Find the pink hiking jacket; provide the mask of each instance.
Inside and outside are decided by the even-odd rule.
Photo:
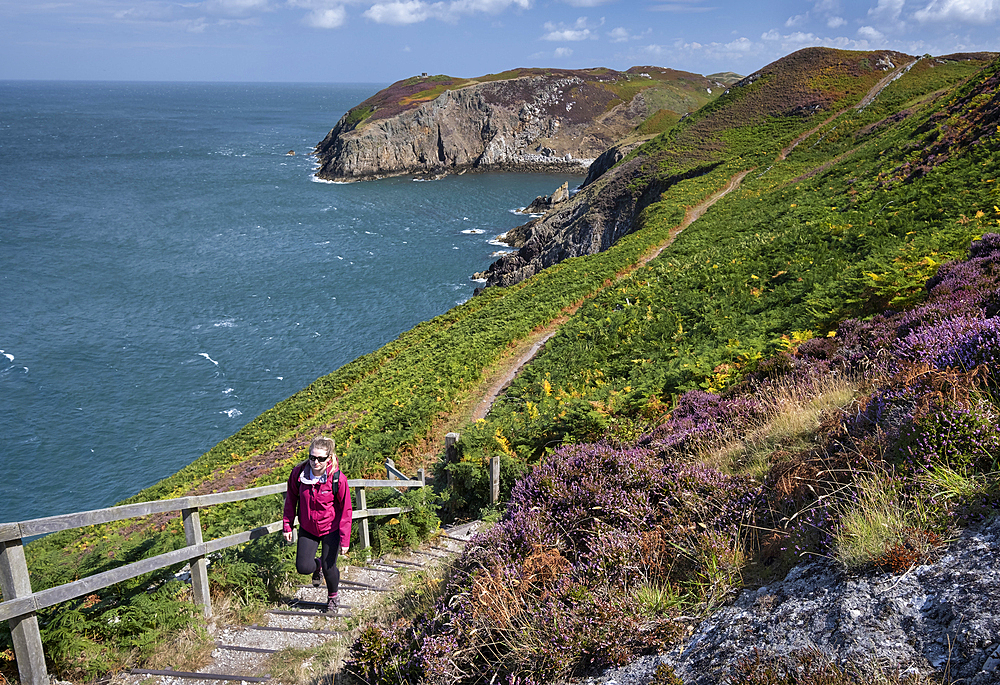
[[[297,512],[300,527],[315,536],[322,537],[339,528],[341,547],[348,547],[350,543],[353,510],[347,477],[339,471],[334,474],[328,471],[326,482],[310,485],[300,482],[300,475],[308,462],[302,462],[293,469],[289,477],[285,499],[283,521],[284,532],[290,532]],[[336,496],[333,491],[334,475],[340,476]]]

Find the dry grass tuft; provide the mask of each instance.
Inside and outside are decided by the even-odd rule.
[[[170,640],[156,645],[146,662],[146,668],[158,670],[169,669],[173,670],[193,672],[211,662],[211,654],[216,644],[202,626],[191,626],[181,631]]]

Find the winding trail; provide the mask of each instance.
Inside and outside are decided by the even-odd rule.
[[[509,386],[522,370],[540,351],[546,342],[556,334],[563,323],[576,312],[582,302],[578,302],[562,311],[562,315],[530,337],[529,346],[502,364],[503,370],[498,377],[491,381],[481,400],[477,403],[470,417],[472,421],[484,419],[501,393]],[[615,281],[591,293],[591,297],[620,281],[659,255],[670,246],[681,232],[704,214],[709,208],[723,197],[737,188],[752,169],[748,169],[740,172],[730,178],[724,187],[710,195],[695,206],[686,208],[683,220],[671,230],[668,238],[644,253],[634,265],[616,275]]]
[[[582,301],[564,309],[561,316],[526,339],[513,355],[501,364],[490,380],[486,381],[486,388],[482,393],[482,399],[476,402],[471,414],[460,412],[463,418],[474,421],[485,418],[499,396],[542,349],[547,341],[553,337],[565,321],[576,312]],[[630,268],[618,274],[614,282],[605,286],[610,287],[658,256],[673,243],[678,234],[699,218],[713,205],[729,193],[738,188],[747,175],[755,169],[751,168],[739,172],[730,178],[724,187],[708,196],[695,206],[686,208],[684,219],[671,230],[668,238],[648,251]],[[799,144],[851,109],[860,110],[867,106],[890,84],[918,63],[919,59],[898,66],[877,82],[857,104],[835,112],[820,123],[799,135],[780,151],[774,162],[784,161]],[[826,164],[835,163],[850,153],[846,153]],[[589,295],[592,297],[601,292],[602,288]]]

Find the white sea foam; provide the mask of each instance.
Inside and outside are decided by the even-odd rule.
[[[227,415],[230,418],[234,418],[238,417],[242,415],[241,411],[235,408],[230,409],[219,412],[219,413]]]
[[[314,243],[314,245],[320,246],[323,245],[327,245],[331,243],[332,242],[328,240],[326,241]]]
[[[225,320],[214,323],[213,326],[215,327],[232,328],[236,326],[236,324],[233,320],[229,319],[230,320]]]
[[[497,250],[492,253],[491,256],[497,257],[512,254],[516,251],[513,250]]]
[[[482,278],[476,278],[474,279],[470,279],[472,282],[477,283],[486,283],[488,279]]]
[[[2,355],[6,357],[10,362],[13,362],[14,358],[15,358],[13,354],[7,353],[3,350],[0,350],[0,355]]]
[[[340,185],[346,185],[349,183],[345,181],[337,181],[322,179],[313,174],[309,178],[314,182],[327,184]]]
[[[199,353],[199,356],[201,356],[205,358],[212,363],[217,366],[219,365],[219,362],[218,362],[214,360],[206,353]]]
[[[509,247],[508,243],[503,242],[499,239],[495,239],[487,241],[487,244],[498,247]]]
[[[477,235],[484,234],[486,231],[482,229],[465,229],[460,232],[464,234]]]
[[[230,388],[232,387],[225,389],[222,394],[226,395],[230,395],[233,391],[234,393],[234,388]]]

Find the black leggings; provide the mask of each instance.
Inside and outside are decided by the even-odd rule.
[[[300,527],[298,531],[298,536],[296,554],[296,568],[299,574],[310,575],[315,573],[317,550],[322,541],[322,553],[319,558],[323,574],[327,585],[328,593],[332,594],[338,592],[340,573],[336,563],[340,547],[340,533],[339,529],[332,531],[326,535],[319,537],[311,534]]]

